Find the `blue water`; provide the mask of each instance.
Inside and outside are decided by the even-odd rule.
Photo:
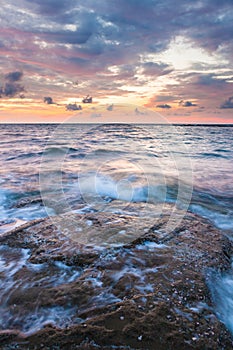
[[[169,204],[173,209],[173,220],[168,228],[172,230],[186,212],[190,211],[208,219],[232,240],[233,228],[233,127],[227,126],[120,125],[0,125],[0,234],[31,220],[70,212],[107,211],[118,213],[127,212],[128,204],[141,203],[148,204],[148,208],[139,213],[142,219],[151,216],[158,217],[163,210],[164,205]],[[224,274],[214,271],[209,276],[208,283],[216,309],[216,313],[222,322],[233,332],[232,312],[233,308],[233,275],[231,270]],[[32,328],[39,329],[46,320],[52,318],[56,324],[63,321],[65,310],[44,310]],[[27,252],[19,251],[17,261],[12,266],[21,266],[27,259]],[[73,272],[64,267],[55,266],[63,272],[61,283],[72,277]],[[4,270],[8,265],[6,260],[9,253],[1,246],[3,262],[1,266]],[[4,309],[2,315],[4,323],[8,311]],[[59,321],[54,315],[60,311]],[[7,277],[12,276],[6,271]],[[139,209],[135,204],[135,211]],[[49,284],[54,281],[49,279]],[[178,215],[175,208],[179,210]]]
[[[1,223],[0,230],[6,230],[17,220],[25,221],[72,210],[79,203],[86,203],[87,206],[96,208],[97,204],[106,210],[112,201],[117,199],[127,202],[173,203],[209,219],[219,228],[230,232],[233,228],[233,191],[232,187],[233,153],[233,128],[226,126],[160,126],[104,125],[100,126],[92,125],[1,125],[0,130],[0,217]],[[45,207],[38,202],[17,208],[16,204],[25,199],[40,197],[42,191]],[[63,203],[63,207],[52,204],[54,197]]]

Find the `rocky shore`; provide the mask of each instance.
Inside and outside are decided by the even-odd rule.
[[[167,213],[157,220],[127,214],[101,213],[75,214],[75,222],[79,223],[84,237],[94,237],[94,243],[98,241],[99,232],[108,238],[116,231],[129,236],[129,242],[122,246],[97,249],[86,244],[75,235],[65,234],[54,225],[50,218],[33,221],[4,234],[0,238],[4,268],[0,274],[3,290],[5,282],[6,290],[2,292],[2,307],[0,339],[1,350],[16,349],[148,349],[154,350],[225,349],[233,349],[233,338],[216,316],[208,287],[208,280],[214,270],[223,271],[229,269],[233,248],[231,242],[218,230],[207,221],[190,213],[186,215],[178,227],[172,232],[166,232]],[[57,222],[68,222],[72,219],[67,215],[57,218]],[[15,262],[15,268],[10,270],[7,258]],[[131,235],[136,238],[130,241]]]

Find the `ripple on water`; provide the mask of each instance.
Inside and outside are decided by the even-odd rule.
[[[17,328],[24,332],[31,333],[40,329],[46,324],[50,323],[55,324],[59,327],[78,322],[78,320],[75,316],[77,307],[71,306],[62,306],[40,307],[38,295],[38,303],[35,299],[35,310],[29,310],[20,308],[20,297],[34,288],[39,287],[38,291],[42,288],[47,288],[56,287],[63,284],[74,282],[82,273],[82,268],[69,266],[62,262],[56,261],[52,264],[45,263],[41,264],[33,264],[28,261],[30,254],[30,249],[12,248],[2,245],[0,248],[0,295],[1,302],[0,311],[0,329],[12,329]],[[16,290],[19,297],[16,304],[12,305],[10,301]]]

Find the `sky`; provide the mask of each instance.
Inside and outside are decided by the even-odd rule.
[[[172,123],[233,123],[233,0],[91,0],[0,0],[0,123],[26,122],[35,123],[64,122],[68,120],[80,122],[111,122],[118,121],[155,122],[161,118]],[[92,103],[82,103],[85,96],[92,96]]]

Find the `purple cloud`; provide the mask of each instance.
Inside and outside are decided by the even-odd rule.
[[[155,106],[158,108],[167,109],[173,108],[169,105],[167,104],[160,104]]]
[[[70,104],[66,105],[66,110],[69,111],[75,111],[82,110],[82,106],[81,105],[77,105],[75,102],[74,104]]]
[[[54,103],[52,98],[50,97],[44,97],[44,103],[49,104],[53,104]]]
[[[152,101],[154,107],[157,102],[159,108],[172,108],[169,104],[173,97],[173,101],[185,100],[183,107],[194,107],[195,103],[189,100],[190,96],[201,103],[205,100],[206,106],[210,106],[217,95],[216,105],[218,108],[225,96],[232,96],[232,79],[222,79],[223,65],[230,67],[226,60],[233,57],[233,5],[232,0],[201,0],[197,2],[190,0],[178,0],[175,5],[173,0],[104,0],[97,2],[93,0],[86,0],[85,3],[75,0],[18,0],[15,7],[12,1],[2,3],[1,10],[2,16],[1,27],[1,63],[3,68],[13,64],[32,74],[27,79],[33,86],[34,97],[40,89],[48,89],[40,98],[50,95],[58,97],[62,92],[66,96],[77,96],[73,86],[64,85],[63,81],[72,81],[74,73],[84,83],[79,85],[79,95],[93,90],[97,99],[112,95],[116,96],[133,94],[144,95],[134,86],[142,86],[161,76],[161,87],[157,93],[165,96]],[[154,62],[158,53],[162,53],[176,36],[185,37],[195,47],[201,47],[206,51],[218,54],[212,56],[216,63],[214,69],[207,61],[205,68],[203,62],[189,71],[176,71],[165,55],[160,56],[161,62]],[[12,97],[21,94],[25,88],[19,83],[22,77],[17,67],[14,72],[2,75],[5,79],[0,90],[2,96]],[[171,73],[171,81],[162,77]],[[122,86],[131,87],[126,91]],[[46,75],[46,85],[42,82]],[[223,61],[217,60],[222,55]],[[192,61],[195,65],[195,56]]]
[[[105,108],[109,111],[113,111],[114,105],[112,104],[106,107],[108,108]]]
[[[185,107],[194,107],[198,105],[190,101],[185,101],[181,100],[179,103],[180,106]]]
[[[4,78],[6,78],[4,79],[10,82],[15,82],[21,80],[22,76],[23,76],[23,72],[17,71],[13,72],[12,72],[5,74]]]
[[[159,76],[166,75],[172,72],[173,70],[169,65],[164,63],[147,62],[142,65],[143,69],[143,74],[148,75],[155,76]]]
[[[21,95],[21,93],[25,91],[24,86],[17,82],[20,81],[23,75],[23,73],[18,71],[13,71],[15,72],[10,72],[4,75],[4,79],[5,81],[3,85],[3,86],[0,87],[0,96],[2,97],[12,98],[18,96],[16,95]]]
[[[228,98],[225,102],[221,104],[220,108],[223,109],[232,109],[233,107],[233,96],[232,96]]]

